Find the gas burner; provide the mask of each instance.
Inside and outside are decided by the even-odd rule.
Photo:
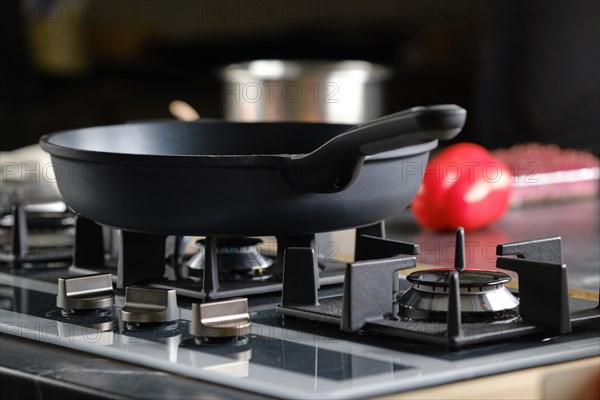
[[[16,202],[11,206],[11,212],[0,219],[0,264],[12,268],[39,268],[62,267],[68,266],[71,262],[73,250],[73,215],[66,210],[66,206],[62,202],[37,205],[27,205]]]
[[[272,269],[273,263],[273,259],[263,256],[258,248],[262,242],[260,239],[248,238],[217,238],[216,243],[217,266],[222,280],[229,281],[263,281],[272,277],[273,273]],[[203,271],[205,263],[205,241],[200,239],[197,243],[199,250],[188,262],[187,264],[191,271]]]
[[[0,218],[0,229],[12,229],[15,221],[14,207],[18,205],[22,207],[27,216],[27,224],[29,229],[33,231],[55,231],[69,228],[74,226],[74,214],[69,211],[65,203],[61,201],[38,204],[26,204],[14,203],[10,210]]]
[[[398,277],[398,271],[417,267],[416,258],[411,256],[419,253],[419,246],[407,244],[393,246],[389,241],[362,235],[358,239],[369,244],[373,251],[361,252],[362,257],[347,265],[343,296],[319,298],[314,283],[314,277],[305,272],[297,273],[302,260],[310,257],[310,249],[302,248],[289,249],[285,258],[285,277],[282,301],[277,310],[278,314],[334,324],[347,332],[364,331],[454,347],[517,337],[542,332],[563,334],[571,332],[573,326],[600,320],[600,307],[590,308],[584,307],[579,299],[569,298],[566,271],[566,265],[562,262],[561,238],[557,237],[497,245],[497,256],[515,256],[519,258],[497,257],[496,267],[516,272],[519,276],[519,291],[514,294],[504,286],[511,278],[501,271],[465,270],[464,231],[461,227],[457,232],[455,268],[435,269],[411,273],[406,280]],[[539,282],[541,273],[544,278],[543,285]]]
[[[261,240],[252,238],[206,237],[199,243],[201,249],[192,255],[185,251],[191,237],[167,235],[156,235],[120,230],[118,237],[118,257],[106,258],[103,226],[78,214],[75,223],[75,249],[70,273],[85,274],[111,271],[110,260],[117,259],[116,283],[119,290],[134,285],[141,285],[152,288],[177,290],[177,294],[197,299],[222,299],[276,292],[282,290],[284,255],[289,248],[310,248],[315,255],[319,252],[314,234],[276,236],[277,246],[276,258],[268,257],[260,252]],[[301,272],[311,269],[311,275],[317,276],[317,286],[331,285],[342,283],[344,278],[345,263],[335,260],[319,263],[318,256],[310,256],[300,268]],[[371,226],[357,228],[358,236],[371,235],[381,238],[384,234],[383,221]],[[372,244],[366,239],[359,239],[356,244],[356,258],[364,257],[374,251]],[[375,246],[375,250],[384,255],[391,251],[385,246]],[[165,243],[176,243],[169,247]]]
[[[518,313],[509,311],[518,306],[518,299],[503,285],[511,280],[509,275],[499,271],[479,270],[464,270],[459,273],[459,280],[461,309],[463,320],[475,321],[494,320],[517,317]],[[399,297],[398,302],[400,307],[399,316],[403,318],[416,320],[423,319],[445,321],[448,308],[448,297],[451,275],[456,269],[434,269],[414,272],[407,276],[407,281],[413,285]]]
[[[403,293],[398,299],[398,304],[400,308],[398,315],[402,318],[416,320],[433,320],[446,321],[449,308],[449,301],[450,287],[453,275],[458,273],[460,304],[462,319],[466,322],[493,320],[516,318],[519,313],[513,310],[519,305],[519,300],[503,285],[510,281],[511,277],[504,272],[487,270],[465,269],[464,245],[464,229],[458,228],[456,238],[456,245],[455,264],[454,268],[440,268],[413,272],[407,276],[407,281],[411,283],[412,287]]]

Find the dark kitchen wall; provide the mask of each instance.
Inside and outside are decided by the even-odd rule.
[[[3,1],[0,108],[1,150],[6,150],[34,143],[40,135],[57,130],[137,120],[169,118],[168,103],[174,99],[185,99],[205,117],[222,116],[222,90],[216,71],[226,63],[261,58],[308,59],[363,59],[389,65],[395,74],[387,86],[389,111],[421,104],[453,102],[469,109],[469,121],[460,139],[478,142],[492,148],[527,141],[555,142],[564,146],[592,149],[599,155],[600,107],[600,9],[598,1],[276,1],[219,1],[115,0],[101,1],[67,0]]]

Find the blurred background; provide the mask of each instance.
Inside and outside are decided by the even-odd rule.
[[[40,135],[59,130],[140,120],[171,118],[169,103],[175,99],[185,100],[205,118],[224,117],[225,91],[219,71],[230,63],[255,59],[336,60],[364,60],[384,65],[393,72],[385,82],[382,113],[432,103],[456,103],[468,109],[470,116],[460,141],[470,140],[492,148],[533,141],[589,150],[600,155],[600,3],[596,1],[300,1],[267,0],[263,1],[113,0],[3,0],[2,5],[2,54],[0,58],[0,150],[9,150],[37,142]]]

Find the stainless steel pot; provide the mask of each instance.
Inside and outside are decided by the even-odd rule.
[[[308,61],[257,60],[227,66],[222,71],[221,76],[225,83],[225,119],[233,121],[252,122],[275,121],[302,121],[356,124],[381,116],[385,111],[383,106],[384,84],[391,72],[383,66],[363,61],[342,61],[338,62]]]

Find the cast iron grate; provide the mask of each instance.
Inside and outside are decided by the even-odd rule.
[[[450,276],[448,291],[448,309],[445,321],[412,320],[399,318],[396,300],[401,292],[409,288],[409,284],[398,277],[398,271],[416,267],[416,257],[419,252],[418,246],[369,236],[361,236],[358,240],[369,245],[362,247],[366,258],[346,265],[343,296],[323,299],[318,298],[314,285],[314,277],[309,274],[298,274],[299,266],[312,256],[310,248],[290,248],[286,250],[282,301],[276,310],[282,315],[308,319],[339,325],[342,331],[355,332],[361,330],[367,330],[406,339],[445,345],[455,347],[516,337],[543,331],[560,334],[571,332],[573,326],[600,321],[600,306],[590,307],[591,302],[569,297],[565,264],[562,259],[561,238],[557,237],[497,245],[497,267],[514,271],[519,275],[519,299],[518,316],[509,320],[500,320],[485,322],[462,322],[460,295],[460,272],[464,267],[464,232],[457,232],[457,268]],[[518,256],[513,259],[505,256]]]

